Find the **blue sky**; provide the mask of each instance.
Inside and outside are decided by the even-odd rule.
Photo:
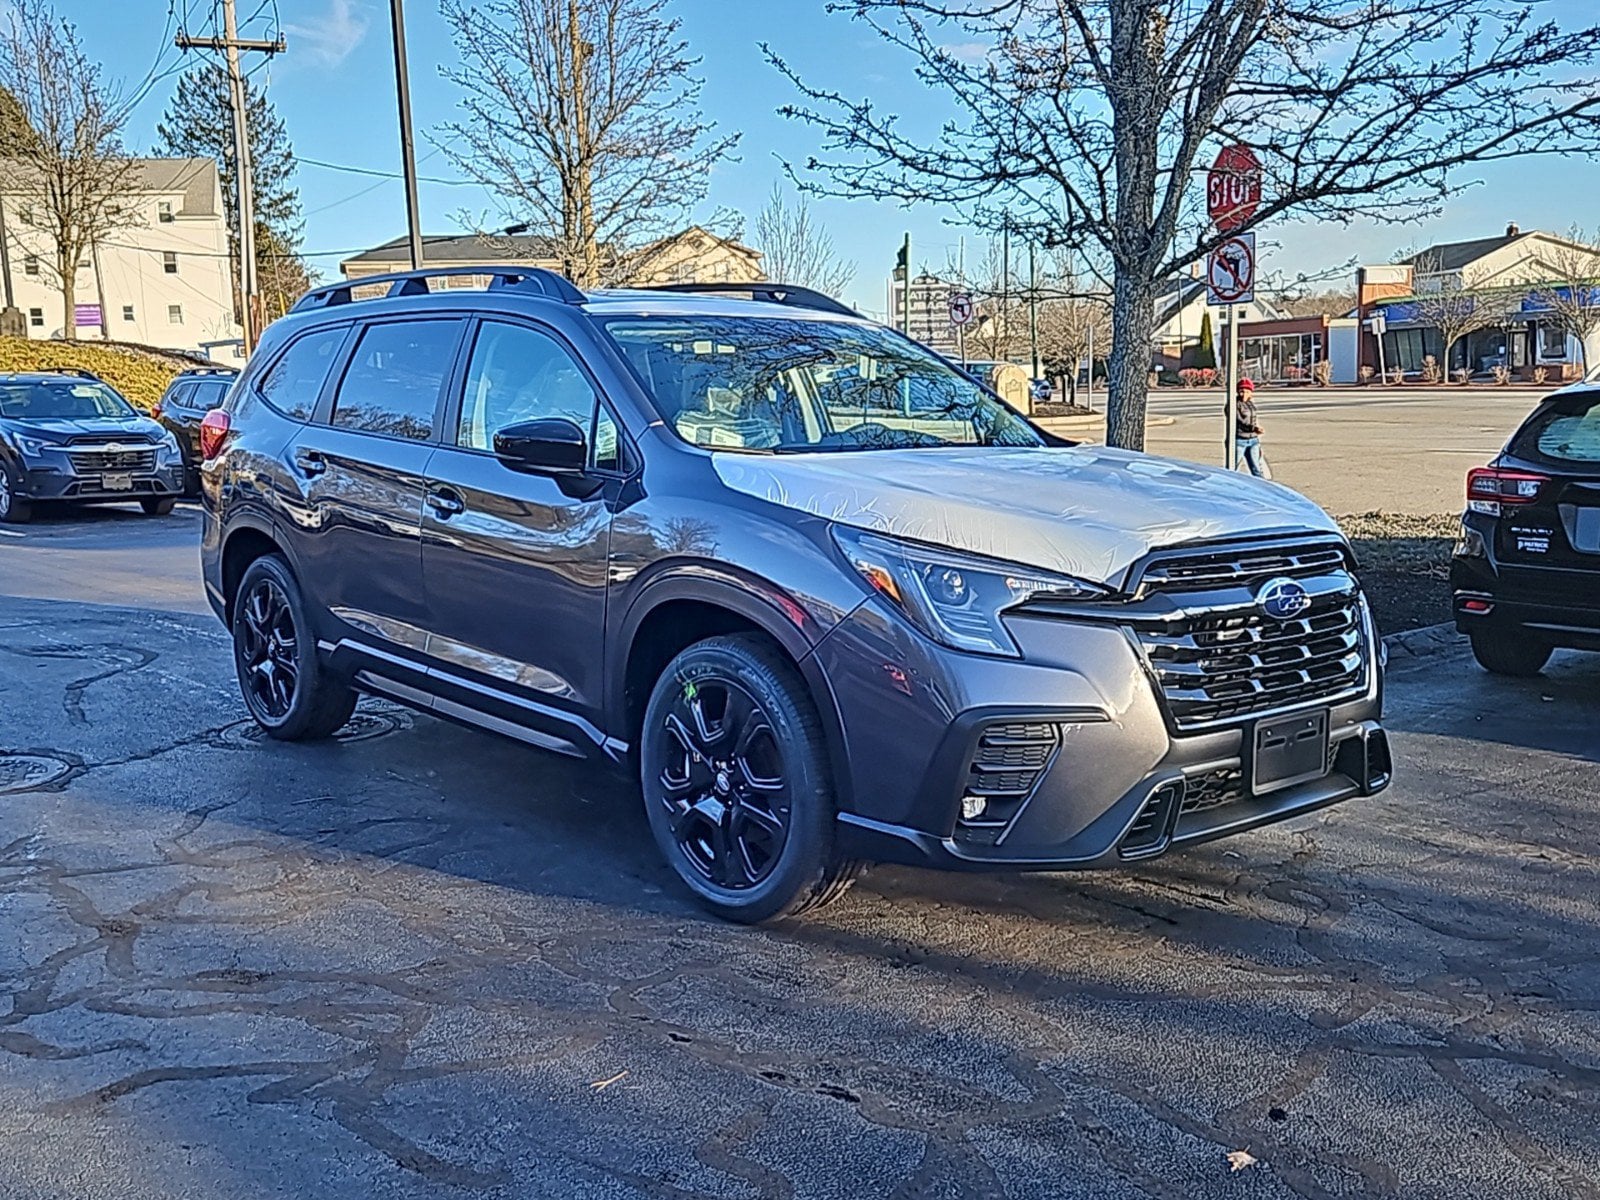
[[[934,120],[942,103],[917,85],[906,62],[888,56],[870,32],[841,16],[825,14],[825,0],[673,0],[692,49],[703,58],[704,109],[723,129],[743,132],[739,161],[721,165],[713,176],[708,206],[727,205],[753,218],[780,172],[780,158],[801,163],[815,147],[814,132],[774,111],[795,97],[792,87],[763,60],[758,43],[769,41],[810,81],[866,96],[914,121]],[[290,49],[259,71],[302,159],[397,172],[399,160],[387,0],[239,0],[241,16],[259,13],[249,32],[268,35],[275,6]],[[1385,262],[1402,246],[1500,233],[1511,220],[1525,228],[1564,230],[1574,222],[1595,225],[1594,195],[1600,194],[1600,164],[1542,160],[1478,171],[1484,183],[1454,201],[1443,218],[1397,226],[1361,222],[1348,227],[1290,224],[1262,231],[1265,270],[1311,273],[1354,257]],[[913,234],[915,262],[942,269],[965,231],[971,256],[976,235],[945,223],[949,215],[930,205],[907,211],[885,203],[818,201],[815,206],[845,256],[858,262],[857,278],[847,297],[866,310],[882,310],[885,278],[904,232]],[[325,169],[303,161],[299,179],[306,221],[305,246],[325,275],[334,275],[340,255],[404,234],[404,199],[400,181]],[[146,79],[155,65],[171,71],[180,61],[168,32],[169,0],[56,0],[61,13],[76,24],[89,52],[130,89]],[[437,70],[454,52],[433,0],[405,0],[421,175],[449,180],[456,172],[425,135],[452,114],[455,96]],[[492,202],[475,188],[425,182],[420,193],[426,233],[456,229],[455,214],[488,210]],[[159,80],[135,114],[129,138],[138,149],[147,149],[176,79]],[[1552,0],[1547,14],[1572,24],[1588,15],[1593,0]],[[172,0],[177,10],[192,12],[194,32],[206,33],[213,0]]]

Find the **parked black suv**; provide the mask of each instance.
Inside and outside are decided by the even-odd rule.
[[[1553,392],[1526,420],[1491,466],[1470,471],[1467,484],[1467,508],[1451,574],[1456,626],[1469,636],[1476,659],[1489,671],[1518,677],[1541,672],[1556,647],[1600,650],[1600,377]]]
[[[182,489],[182,460],[177,442],[155,421],[141,414],[111,387],[87,371],[0,374],[0,521],[26,523],[39,503],[104,503],[137,501],[148,515],[166,515]]]
[[[176,439],[183,457],[185,486],[184,495],[191,497],[198,496],[200,456],[199,437],[200,424],[207,412],[220,407],[238,371],[231,367],[198,367],[183,371],[174,377],[159,401],[151,410],[151,415]]]
[[[204,577],[211,604],[233,632],[237,671],[250,713],[276,738],[331,734],[366,690],[559,752],[631,764],[659,847],[688,886],[716,912],[745,921],[795,912],[840,894],[862,859],[891,859],[961,868],[1051,869],[1113,865],[1236,832],[1385,787],[1391,768],[1380,713],[1380,646],[1343,537],[1320,509],[1286,488],[1236,473],[1050,440],[950,363],[820,295],[777,285],[675,289],[582,293],[556,274],[525,268],[494,273],[487,291],[429,287],[432,271],[318,288],[273,326],[224,405],[203,421]]]

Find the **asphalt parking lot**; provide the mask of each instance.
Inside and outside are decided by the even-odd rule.
[[[316,746],[264,745],[245,722],[222,629],[204,612],[194,571],[194,513],[162,520],[108,513],[52,519],[0,541],[0,1198],[180,1198],[755,1197],[1247,1197],[1564,1198],[1600,1196],[1600,732],[1600,658],[1560,654],[1543,680],[1491,681],[1450,637],[1416,636],[1392,658],[1389,697],[1398,782],[1382,796],[1120,873],[973,878],[882,867],[834,908],[803,922],[758,932],[717,923],[691,904],[658,860],[631,788],[589,769],[392,707],[368,704],[340,740]]]

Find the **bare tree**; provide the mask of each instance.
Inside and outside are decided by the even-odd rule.
[[[76,277],[80,264],[89,261],[98,242],[137,219],[126,199],[134,181],[135,163],[124,153],[121,136],[128,112],[114,92],[102,83],[99,65],[85,55],[73,26],[59,19],[45,0],[13,0],[0,26],[0,85],[16,100],[16,111],[35,136],[12,140],[0,165],[6,190],[16,196],[22,221],[43,233],[52,253],[39,261],[60,290],[64,307],[64,336],[76,338]]]
[[[1590,153],[1600,146],[1600,91],[1584,73],[1600,60],[1600,26],[1568,27],[1534,18],[1538,0],[974,0],[839,0],[842,8],[912,59],[922,83],[946,96],[957,115],[941,125],[902,120],[866,100],[807,83],[768,49],[769,58],[797,85],[803,99],[783,111],[820,129],[823,144],[806,166],[805,183],[818,193],[945,204],[982,226],[1024,228],[1041,244],[1077,247],[1096,257],[1111,278],[1117,341],[1110,365],[1109,441],[1141,448],[1157,288],[1222,242],[1206,221],[1198,181],[1219,145],[1250,145],[1264,164],[1263,200],[1245,229],[1289,215],[1345,222],[1358,215],[1407,216],[1429,213],[1461,186],[1460,167],[1531,153]]]
[[[1568,334],[1577,339],[1580,349],[1580,359],[1585,375],[1589,369],[1588,342],[1600,327],[1600,248],[1594,244],[1594,237],[1574,225],[1565,241],[1553,250],[1541,250],[1539,258],[1553,276],[1548,282],[1533,290],[1533,298],[1552,312],[1555,322]]]
[[[1456,343],[1473,333],[1503,325],[1514,298],[1512,292],[1502,288],[1469,288],[1464,285],[1459,272],[1446,272],[1439,269],[1436,259],[1423,258],[1415,263],[1416,275],[1433,277],[1427,289],[1418,293],[1414,300],[1417,322],[1438,329],[1443,351],[1440,366],[1443,380],[1450,378],[1452,351]],[[1465,367],[1470,372],[1470,360]]]
[[[976,317],[966,328],[965,341],[968,356],[979,360],[1010,361],[1014,355],[1026,353],[1028,328],[1024,293],[1026,280],[1019,280],[1015,272],[1015,252],[1003,238],[992,238],[979,256],[971,264],[962,264],[953,256],[947,261],[946,278],[959,279],[961,287],[973,297]],[[1014,261],[1005,261],[1009,251]]]
[[[810,204],[803,195],[790,199],[780,184],[775,184],[765,205],[756,218],[755,226],[757,246],[763,253],[763,271],[771,281],[808,287],[837,298],[855,277],[857,263],[841,259],[836,252],[831,235],[814,221]]]
[[[464,119],[441,127],[441,146],[459,168],[499,197],[507,216],[556,236],[564,271],[580,286],[598,285],[605,261],[663,234],[705,196],[711,166],[731,153],[738,136],[717,137],[697,107],[701,88],[677,19],[664,16],[666,0],[443,0],[441,7],[463,62],[443,74],[461,89]]]
[[[1046,301],[1038,306],[1037,325],[1041,364],[1049,376],[1075,376],[1077,367],[1092,350],[1097,360],[1110,355],[1113,343],[1110,307],[1107,299],[1071,297]]]

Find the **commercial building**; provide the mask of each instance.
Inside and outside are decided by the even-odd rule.
[[[128,192],[123,201],[130,219],[108,235],[75,267],[77,337],[134,343],[169,349],[197,350],[202,343],[238,339],[228,236],[216,163],[210,158],[135,159]],[[22,311],[30,339],[63,337],[67,324],[60,284],[55,271],[55,243],[47,231],[37,191],[12,177],[0,184],[0,240],[5,252],[0,261],[5,303]]]

